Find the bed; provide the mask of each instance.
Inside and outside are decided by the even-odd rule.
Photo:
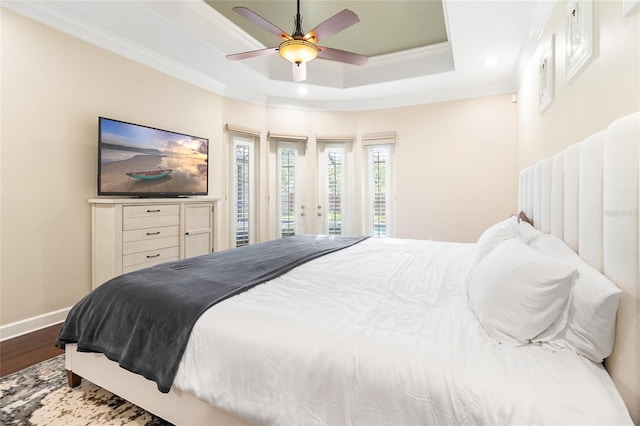
[[[212,306],[199,316],[190,333],[169,392],[158,392],[158,383],[124,369],[100,353],[78,352],[75,343],[66,343],[66,367],[72,387],[83,377],[176,424],[631,424],[640,422],[638,359],[638,297],[640,253],[638,219],[640,112],[612,122],[607,129],[520,173],[518,202],[520,214],[504,219],[487,229],[475,244],[399,239],[366,239],[305,262],[283,274]]]

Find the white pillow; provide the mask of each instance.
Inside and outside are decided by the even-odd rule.
[[[616,315],[621,292],[615,284],[597,270],[589,265],[561,240],[551,235],[543,234],[531,241],[531,246],[543,253],[547,254],[571,264],[578,270],[580,277],[575,281],[567,325],[551,342],[570,347],[580,354],[595,362],[601,363],[612,352],[615,336],[615,329]]]
[[[575,268],[568,263],[559,261],[528,246],[518,238],[511,238],[502,242],[479,263],[471,279],[469,290],[469,299],[473,309],[486,332],[500,342],[513,345],[519,345],[534,341],[543,333],[546,339],[550,339],[564,328],[573,284],[578,274]]]
[[[539,230],[535,228],[529,223],[522,221],[518,223],[519,231],[520,236],[524,242],[530,245],[532,241],[541,235],[546,235]]]
[[[514,215],[487,228],[480,237],[477,242],[474,258],[475,263],[479,262],[483,259],[496,247],[505,240],[519,235],[519,224],[518,217]]]

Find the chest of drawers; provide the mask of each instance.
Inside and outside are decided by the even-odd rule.
[[[141,200],[121,199],[90,199],[92,211],[92,289],[118,275],[169,261],[195,256],[212,252],[214,248],[214,224],[216,199],[206,198],[195,198],[191,199],[145,199]]]
[[[162,204],[149,206],[123,206],[123,273],[129,272],[167,261],[176,260],[180,258],[179,244],[180,206],[176,204]]]

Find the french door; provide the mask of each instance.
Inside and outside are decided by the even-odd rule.
[[[233,231],[231,234],[231,247],[240,247],[252,243],[256,241],[256,204],[255,158],[254,139],[240,136],[233,136],[232,145],[232,156],[231,203],[232,207],[231,222],[231,228]]]
[[[367,177],[365,182],[364,203],[365,220],[364,221],[364,232],[368,235],[382,238],[394,235],[393,224],[393,204],[394,195],[392,177],[392,163],[391,159],[392,145],[369,145],[367,151]]]
[[[277,238],[285,237],[305,233],[307,210],[305,202],[306,193],[305,152],[305,142],[294,142],[282,140],[275,140],[275,166],[276,174],[275,193],[276,197],[275,210],[276,225],[275,230]]]
[[[351,192],[353,173],[351,143],[318,143],[318,181],[316,214],[317,224],[316,228],[318,233],[333,235],[347,235],[351,233],[354,201]]]
[[[313,170],[307,169],[306,143],[299,141],[274,140],[271,146],[272,167],[275,171],[275,183],[270,191],[276,198],[271,211],[276,223],[271,237],[278,238],[305,233],[313,233],[335,235],[345,235],[351,233],[354,198],[350,193],[351,189],[352,158],[351,143],[317,143],[317,162]]]

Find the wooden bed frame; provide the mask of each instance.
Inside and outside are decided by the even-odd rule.
[[[640,112],[616,120],[606,129],[552,157],[520,171],[518,207],[532,219],[536,228],[560,237],[583,258],[610,278],[622,291],[616,326],[616,341],[613,353],[604,363],[626,404],[635,424],[640,424],[640,379],[639,375],[640,331],[640,279],[639,174]],[[77,352],[75,344],[67,344],[66,349],[66,366],[70,386],[78,386],[82,377],[175,424],[221,424],[228,425],[245,424],[240,419],[191,395],[172,388],[168,394],[159,393],[155,383],[121,368],[101,354]]]

